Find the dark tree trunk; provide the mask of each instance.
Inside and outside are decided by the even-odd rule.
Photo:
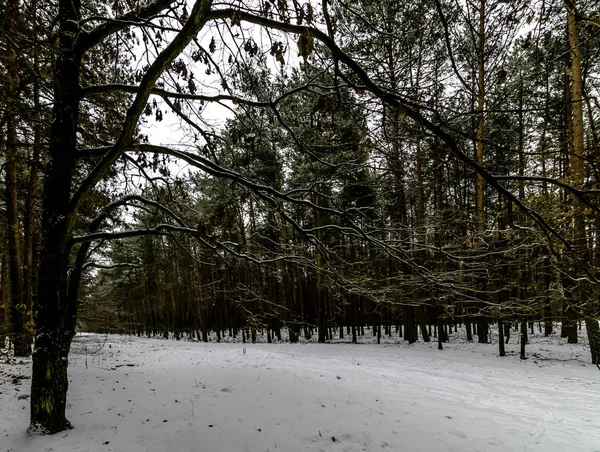
[[[498,341],[499,347],[499,356],[503,357],[504,356],[506,355],[505,349],[504,336],[504,324],[501,318],[498,321],[498,331],[499,337]]]
[[[563,316],[562,322],[561,325],[561,332],[560,334],[561,338],[567,338],[568,336],[568,326],[566,318]]]
[[[351,306],[352,314],[351,334],[352,336],[352,343],[357,343],[357,339],[358,319],[358,304],[356,299],[352,296],[351,300],[352,302],[352,308]]]
[[[522,320],[521,325],[521,338],[520,355],[520,359],[526,359],[526,353],[525,355],[526,346],[528,341],[527,328],[527,322]]]
[[[553,324],[551,320],[546,320],[544,323],[544,333],[545,337],[547,337],[553,333]]]
[[[576,315],[575,311],[571,308],[567,308],[565,311],[565,316],[562,327],[564,336],[562,337],[566,337],[569,344],[574,344],[578,343],[577,330],[577,322]]]
[[[465,326],[467,338],[467,341],[471,342],[473,341],[472,328],[471,320],[467,319],[465,321]]]
[[[69,206],[73,170],[75,166],[79,104],[79,77],[81,66],[81,51],[75,41],[79,33],[80,0],[61,0],[59,4],[59,48],[55,72],[53,120],[50,133],[49,163],[46,169],[43,202],[41,256],[39,268],[38,302],[35,310],[36,336],[33,359],[31,398],[31,428],[53,433],[70,428],[70,424],[65,415],[68,385],[67,370],[69,349],[74,335],[77,305],[75,297],[68,297],[68,276],[71,234],[75,214]]]
[[[4,308],[9,306],[10,302],[10,296],[8,288],[8,256],[3,252],[1,256],[0,281],[0,350],[4,349],[6,344],[5,335],[7,333],[8,319],[8,309]],[[3,236],[0,236],[0,245],[5,247],[5,241]]]
[[[416,309],[418,309],[419,321],[419,327],[424,342],[429,342],[431,341],[430,334],[427,328],[427,326],[425,322],[425,306],[421,306]]]
[[[481,315],[478,319],[477,327],[478,339],[478,343],[488,343],[489,341],[488,335],[489,329],[489,325],[486,318],[482,316]]]
[[[425,323],[420,323],[419,328],[421,332],[422,337],[424,342],[430,342],[431,340],[431,338],[429,332]]]
[[[437,323],[437,329],[438,335],[437,333],[438,341],[438,350],[443,350],[444,335],[443,330],[443,320],[441,316],[440,317],[438,312]],[[439,306],[438,309],[439,311]]]
[[[410,344],[415,343],[418,339],[418,332],[415,313],[415,308],[411,306],[408,306],[404,308],[405,327],[404,330],[404,339]]]
[[[586,328],[590,346],[590,350],[593,364],[600,365],[600,351],[598,348],[598,344],[600,344],[600,329],[598,325],[598,319],[589,316],[586,320]]]
[[[6,105],[7,109],[5,117],[6,123],[6,154],[5,159],[6,185],[6,213],[8,237],[8,253],[10,284],[10,316],[14,349],[14,355],[22,357],[31,355],[31,336],[29,332],[28,322],[30,309],[24,296],[23,263],[22,259],[21,228],[19,213],[17,176],[18,146],[18,136],[17,132],[18,124],[17,100],[20,95],[19,78],[21,56],[17,44],[12,38],[5,41],[9,51],[18,56],[5,61],[7,76],[1,79],[6,85],[7,96]],[[15,36],[21,32],[20,28],[19,1],[13,0],[9,3],[8,13],[6,19],[9,33]]]
[[[28,331],[29,306],[25,303],[23,280],[23,268],[21,256],[21,230],[18,211],[17,186],[17,123],[15,112],[10,112],[7,124],[6,165],[6,205],[8,229],[8,254],[10,282],[10,315],[12,331],[12,339],[14,347],[14,355],[21,357],[31,355],[31,336]]]

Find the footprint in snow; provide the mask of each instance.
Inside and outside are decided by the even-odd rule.
[[[449,429],[449,433],[455,436],[460,438],[465,439],[467,438],[467,435],[463,432],[456,430],[452,430],[454,429],[450,430]]]

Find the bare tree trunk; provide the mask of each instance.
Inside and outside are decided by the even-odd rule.
[[[598,320],[594,318],[586,318],[586,326],[587,334],[590,346],[590,351],[592,358],[592,363],[600,366],[600,351],[598,347],[600,343],[600,329],[598,325]]]
[[[34,104],[33,115],[35,120],[34,131],[33,153],[30,163],[29,178],[25,203],[23,227],[23,303],[27,312],[27,318],[28,322],[30,318],[30,313],[34,304],[35,298],[37,275],[37,258],[34,258],[34,247],[36,242],[35,215],[35,207],[37,195],[39,170],[42,148],[42,143],[40,91],[40,80],[37,75],[39,71],[39,59],[37,45],[34,50],[33,71],[34,69],[33,94],[33,100]],[[37,16],[37,2],[33,3],[33,14]]]
[[[478,78],[477,106],[476,143],[476,147],[475,162],[483,167],[484,153],[485,109],[485,0],[480,0],[479,18],[478,49]],[[485,205],[485,187],[483,178],[479,173],[475,173],[475,193],[476,209],[477,229],[479,233],[484,233],[486,228]]]
[[[475,162],[484,167],[484,146],[485,124],[485,78],[486,74],[485,69],[485,28],[486,0],[480,0],[479,11],[478,51],[477,94],[477,110],[476,115],[477,121],[475,134],[476,138],[476,143]],[[476,246],[479,246],[480,240],[482,240],[486,230],[485,193],[485,186],[483,177],[479,173],[475,173],[475,180],[476,227],[479,237],[476,238]],[[478,343],[488,343],[488,319],[483,315],[477,315],[477,321]],[[477,283],[481,289],[485,289],[486,281],[485,277],[479,277]]]
[[[568,35],[571,54],[571,79],[573,143],[573,153],[571,167],[571,174],[573,186],[578,189],[582,189],[584,185],[584,134],[583,111],[583,99],[582,58],[577,24],[575,0],[564,0],[567,12]],[[598,324],[596,318],[597,312],[597,298],[584,303],[585,309],[584,315],[589,338],[592,362],[596,363],[600,362],[600,338],[598,334]],[[586,234],[585,209],[580,200],[576,199],[574,203],[574,222],[576,253],[581,257],[588,257],[588,247]],[[582,292],[581,287],[578,291],[578,298],[582,301]]]
[[[9,283],[8,260],[8,256],[6,252],[2,252],[1,256],[0,269],[0,350],[5,349],[6,339],[6,333],[8,333],[8,327],[9,323],[8,314],[10,303]],[[0,237],[0,245],[5,249],[7,248],[6,243],[6,238],[3,233]]]
[[[499,317],[498,324],[498,332],[499,336],[498,338],[499,352],[499,356],[503,357],[504,356],[506,355],[505,349],[504,334],[504,325],[503,320]]]
[[[77,145],[77,130],[79,110],[79,76],[81,68],[81,51],[75,44],[80,16],[80,2],[76,0],[63,0],[59,2],[60,46],[56,67],[53,120],[50,135],[49,162],[46,172],[44,188],[42,226],[43,235],[39,273],[39,293],[37,305],[35,309],[36,337],[34,352],[31,394],[31,428],[53,433],[71,428],[65,414],[68,385],[67,371],[69,350],[74,335],[77,305],[75,300],[68,298],[68,279],[69,257],[71,249],[70,232],[73,226],[74,216],[69,206],[73,169],[75,165]]]
[[[520,359],[524,360],[525,358],[526,360],[526,347],[528,340],[527,327],[527,323],[526,321],[522,321],[520,327],[521,338],[520,349]]]
[[[7,76],[4,77],[8,94],[7,99],[6,122],[6,161],[5,165],[6,177],[6,199],[9,267],[11,299],[10,308],[10,316],[15,356],[29,356],[31,352],[31,335],[28,330],[29,310],[24,297],[23,284],[23,271],[21,233],[21,227],[19,214],[17,175],[18,159],[18,139],[17,130],[18,126],[17,103],[20,91],[20,63],[19,51],[14,37],[20,33],[19,0],[11,0],[8,10],[8,26],[14,38],[7,40],[8,53],[12,54],[12,58],[7,58],[5,63]]]
[[[11,299],[10,308],[10,315],[12,331],[12,341],[14,345],[14,356],[29,356],[31,352],[31,336],[28,331],[29,311],[24,299],[23,282],[23,269],[21,257],[22,246],[21,241],[21,229],[18,210],[17,185],[17,161],[18,157],[17,146],[17,123],[15,114],[9,113],[7,124],[6,166],[6,197],[8,232],[8,249]]]

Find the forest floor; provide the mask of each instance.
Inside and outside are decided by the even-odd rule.
[[[28,436],[30,360],[2,360],[0,367],[0,452],[95,451],[142,452],[238,452],[354,451],[433,452],[506,451],[581,452],[600,451],[600,370],[591,364],[584,334],[578,345],[568,345],[555,335],[545,339],[537,330],[527,348],[529,359],[519,360],[517,334],[513,333],[504,358],[497,357],[497,344],[466,343],[460,329],[441,352],[435,342],[408,345],[397,338],[384,338],[385,344],[375,345],[372,336],[362,337],[362,344],[280,344],[202,343],[111,335],[81,334],[75,338],[70,363],[70,384],[67,413],[75,429],[51,436]]]

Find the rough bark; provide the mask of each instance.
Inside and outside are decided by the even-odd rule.
[[[7,123],[6,164],[6,197],[8,232],[8,252],[11,300],[10,307],[10,316],[14,356],[29,356],[31,352],[31,336],[28,330],[29,309],[25,303],[23,288],[23,268],[21,256],[22,247],[21,238],[21,230],[17,192],[17,162],[18,158],[17,143],[17,125],[16,116],[10,113]]]
[[[33,362],[31,401],[31,428],[54,434],[71,427],[66,417],[66,398],[68,387],[67,370],[69,349],[75,329],[76,306],[69,306],[67,302],[67,276],[70,248],[70,234],[75,215],[69,207],[72,176],[76,155],[76,138],[79,110],[79,78],[82,54],[81,49],[75,42],[78,31],[78,23],[80,16],[80,1],[74,0],[59,2],[60,41],[56,67],[54,94],[55,100],[49,150],[50,160],[46,171],[43,200],[41,257],[40,261],[38,302],[35,308],[36,334]]]
[[[575,0],[565,0],[567,15],[568,38],[571,56],[571,92],[572,152],[570,169],[572,186],[577,189],[583,189],[585,181],[584,162],[585,154],[584,137],[583,102],[582,53],[579,38]],[[590,346],[592,362],[598,363],[600,358],[600,338],[596,316],[597,300],[592,302],[584,303],[585,309],[584,313]],[[586,234],[585,207],[577,198],[574,202],[574,216],[575,251],[581,257],[588,258],[588,247]],[[570,344],[572,335],[576,337],[576,328],[572,327],[572,334],[568,335]],[[581,302],[583,290],[576,291]]]
[[[23,303],[30,319],[30,314],[36,298],[34,294],[36,290],[37,278],[36,272],[38,256],[34,252],[35,243],[40,240],[37,236],[35,208],[37,196],[39,169],[42,150],[42,136],[40,92],[40,79],[36,76],[39,72],[39,53],[36,46],[34,50],[33,67],[34,72],[33,89],[33,116],[35,120],[34,131],[33,154],[29,163],[30,167],[25,203],[23,223]],[[28,341],[28,350],[31,350],[32,336]],[[38,7],[34,1],[34,15]]]
[[[10,306],[10,318],[13,344],[15,356],[29,356],[31,352],[31,336],[29,332],[29,309],[25,301],[23,289],[23,271],[21,229],[18,199],[18,162],[19,158],[18,147],[18,125],[17,102],[20,95],[20,54],[15,37],[20,31],[19,0],[10,0],[9,5],[7,19],[8,30],[12,37],[6,40],[7,49],[4,63],[6,67],[6,75],[2,77],[2,81],[5,86],[6,110],[5,118],[6,126],[6,161],[5,165],[6,187],[6,212],[8,235],[8,253],[11,301]]]

